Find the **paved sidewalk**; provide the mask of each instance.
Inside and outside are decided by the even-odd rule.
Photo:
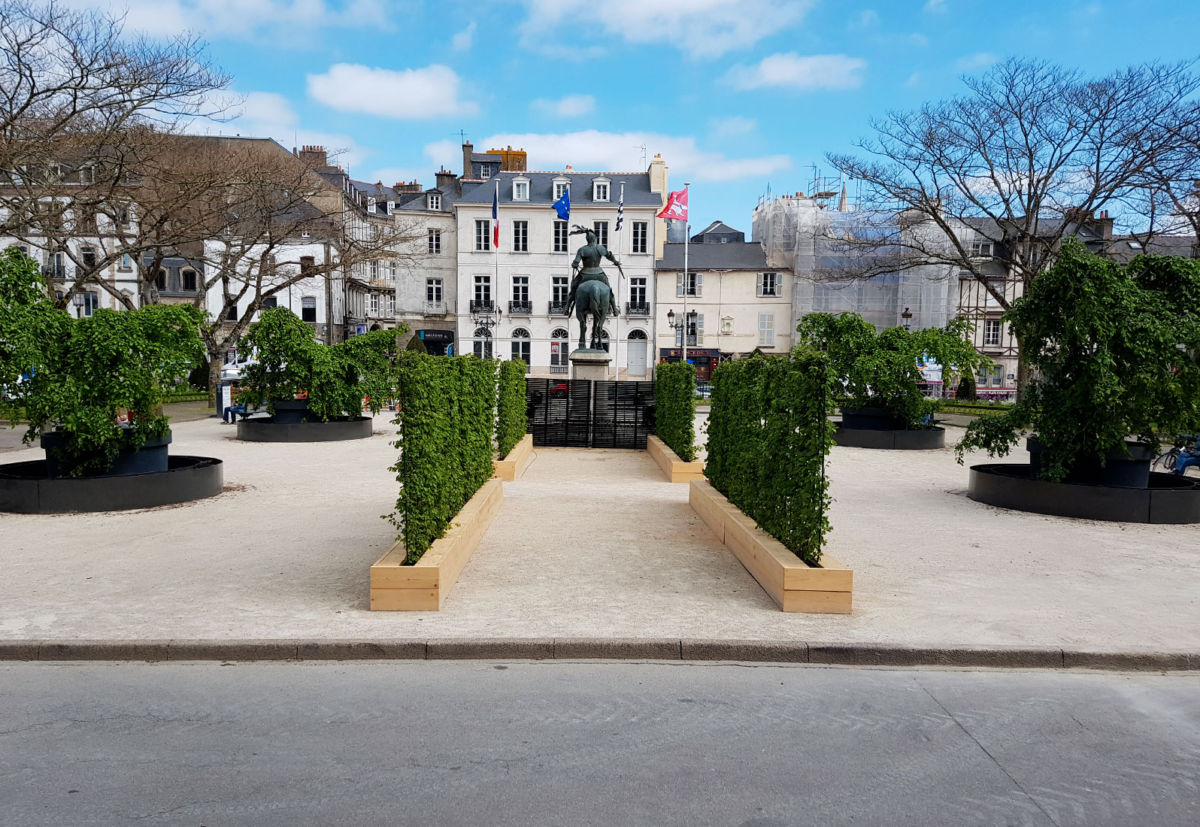
[[[1122,525],[1021,514],[976,504],[964,496],[968,470],[955,464],[952,451],[886,452],[835,447],[829,465],[834,500],[829,551],[855,569],[854,613],[850,616],[783,614],[687,506],[687,486],[665,483],[645,452],[540,448],[524,479],[505,485],[505,503],[440,613],[369,613],[366,569],[390,544],[394,530],[381,518],[395,502],[390,423],[381,415],[369,440],[303,445],[239,443],[234,428],[211,418],[175,423],[174,451],[224,458],[228,490],[219,497],[177,507],[94,515],[0,515],[0,657],[125,657],[547,656],[720,657],[725,659],[1056,666],[1078,664],[1200,668],[1200,529],[1193,526]],[[40,451],[9,452],[6,462],[38,457]]]

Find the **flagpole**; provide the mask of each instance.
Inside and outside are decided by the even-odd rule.
[[[624,278],[623,272],[619,267],[616,295],[617,314],[614,320],[614,345],[615,379],[620,381],[620,368],[619,359],[620,351],[619,344],[620,340],[619,336],[621,303],[621,295],[620,286]],[[621,181],[620,186],[618,213],[617,244],[618,250],[623,254],[623,198],[625,181]]]
[[[498,176],[495,180],[495,199],[493,241],[495,269],[496,301],[495,309],[499,310],[501,301],[499,297],[501,288],[499,275],[499,179]],[[498,336],[492,337],[493,351],[492,358],[496,359],[500,357],[498,353]],[[496,331],[499,334],[499,315],[494,316],[497,322]]]
[[[690,274],[688,270],[688,256],[690,232],[690,225],[685,217],[685,237],[683,282],[684,286],[683,293],[683,327],[681,339],[682,343],[682,362],[687,364],[688,313],[687,308],[687,299],[690,286]],[[685,182],[685,200],[690,204],[690,182]]]

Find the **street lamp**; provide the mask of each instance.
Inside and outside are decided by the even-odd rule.
[[[486,332],[490,350],[495,340],[492,334],[492,329],[499,324],[502,315],[502,311],[498,303],[482,301],[478,302],[472,302],[471,317],[476,329],[483,328]]]
[[[911,319],[913,315],[908,307],[905,307],[903,312],[901,313],[901,317],[903,320],[903,326],[905,330],[910,330]]]
[[[676,314],[673,309],[668,311],[667,318],[668,326],[679,334],[682,347],[682,361],[687,362],[687,343],[688,327],[695,324],[698,314],[696,310],[686,311],[680,315],[678,323],[676,320]]]

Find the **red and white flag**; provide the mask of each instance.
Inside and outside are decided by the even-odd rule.
[[[678,191],[673,191],[669,193],[667,202],[663,209],[656,216],[660,218],[688,221],[688,191],[686,188]]]
[[[493,203],[492,208],[493,230],[493,248],[498,251],[499,247],[499,232],[498,209],[498,179],[496,183]]]

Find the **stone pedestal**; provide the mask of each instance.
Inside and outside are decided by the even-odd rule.
[[[578,349],[568,355],[572,366],[572,380],[605,380],[609,379],[608,367],[612,357],[607,351],[588,349]]]

